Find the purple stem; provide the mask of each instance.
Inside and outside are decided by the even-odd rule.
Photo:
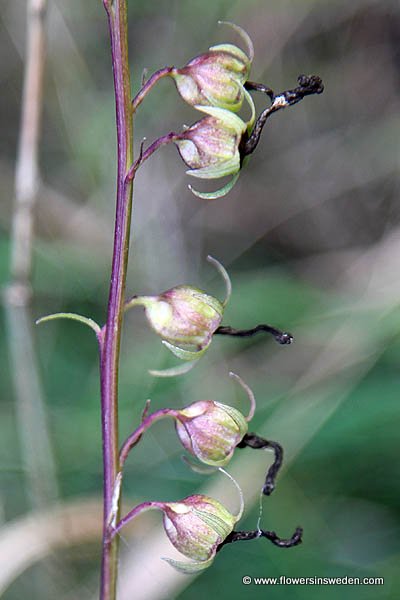
[[[115,96],[118,157],[117,196],[113,255],[106,325],[100,351],[101,407],[104,493],[103,511],[103,543],[100,600],[114,600],[116,596],[117,564],[118,558],[118,538],[110,540],[109,531],[109,519],[113,506],[113,493],[116,477],[119,470],[118,441],[118,373],[122,319],[128,256],[132,199],[132,182],[126,180],[126,174],[133,160],[133,141],[130,78],[129,70],[127,36],[127,0],[102,0],[107,13],[110,34]]]
[[[119,458],[120,468],[122,470],[125,462],[131,449],[137,444],[145,431],[155,422],[165,417],[169,416],[175,418],[179,415],[179,411],[173,409],[165,408],[166,409],[161,409],[151,414],[144,419],[139,427],[138,427],[130,434],[121,447]]]
[[[137,109],[147,94],[158,81],[165,76],[169,76],[173,69],[173,67],[165,67],[153,73],[153,74],[141,88],[138,93],[132,101],[132,107],[133,113]]]

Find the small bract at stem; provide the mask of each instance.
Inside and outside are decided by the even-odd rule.
[[[95,332],[98,339],[101,337],[102,328],[92,319],[75,313],[55,313],[40,318],[36,320],[36,325],[37,325],[54,320],[60,319],[64,319],[73,320],[79,322],[88,326]]]

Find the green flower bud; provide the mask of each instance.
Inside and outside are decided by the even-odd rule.
[[[247,419],[235,408],[209,400],[196,402],[177,412],[176,421],[176,430],[179,438],[186,450],[205,464],[217,467],[226,465],[231,458],[236,447],[248,430]]]
[[[215,179],[234,174],[234,182],[237,178],[241,167],[239,147],[241,140],[247,129],[247,125],[241,118],[229,111],[221,108],[195,106],[200,110],[208,115],[185,130],[180,134],[175,136],[174,141],[185,164],[190,168],[186,173],[192,176],[205,179]],[[196,195],[210,199],[216,198],[226,194],[233,185],[229,185],[216,192],[204,194],[192,190]]]
[[[187,173],[200,178],[217,178],[237,172],[240,166],[239,144],[243,134],[246,130],[246,125],[243,120],[225,109],[210,107],[196,107],[210,115],[205,117],[185,130],[174,139],[183,160],[190,169]]]
[[[219,546],[223,543],[232,531],[235,525],[240,519],[244,510],[244,500],[242,490],[233,477],[223,469],[219,468],[222,473],[232,481],[238,491],[240,504],[238,513],[235,515],[228,511],[219,501],[204,495],[195,495],[189,496],[178,502],[146,501],[132,509],[118,524],[114,531],[114,535],[126,524],[141,513],[150,510],[156,509],[163,511],[163,522],[166,533],[173,546],[186,557],[192,560],[188,563],[168,558],[164,558],[169,564],[181,572],[189,574],[201,571],[210,566],[214,559]]]
[[[201,350],[210,343],[212,335],[221,322],[223,313],[223,306],[220,301],[199,289],[189,286],[181,285],[164,292],[158,296],[144,296],[136,299],[144,306],[147,318],[152,328],[165,340],[172,344],[178,344],[185,347],[194,346]]]
[[[127,303],[126,308],[138,305],[144,306],[146,316],[152,328],[163,338],[163,342],[171,352],[179,358],[186,361],[194,361],[201,357],[211,343],[213,334],[220,324],[223,316],[223,312],[230,296],[231,286],[229,277],[223,266],[212,257],[208,257],[208,261],[215,265],[224,278],[227,291],[225,300],[222,302],[203,291],[192,286],[184,285],[177,286],[156,296],[135,296]],[[160,376],[167,376],[180,374],[189,370],[187,368],[182,370],[152,371],[150,373]]]
[[[174,79],[178,92],[185,101],[193,106],[214,106],[237,112],[242,106],[244,98],[250,99],[243,86],[248,79],[254,54],[253,44],[247,33],[241,28],[228,22],[241,36],[247,45],[247,54],[235,45],[229,44],[222,44],[209,48],[209,51],[194,58],[181,69],[173,68],[170,74]]]
[[[240,515],[234,517],[219,501],[204,495],[192,495],[179,502],[156,503],[164,513],[163,524],[168,537],[175,548],[185,556],[195,562],[186,563],[164,558],[168,563],[183,573],[192,573],[200,571],[210,566],[215,557],[218,545],[222,543],[231,532]]]

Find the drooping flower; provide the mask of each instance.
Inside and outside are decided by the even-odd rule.
[[[190,168],[186,173],[192,176],[204,179],[217,179],[225,176],[232,175],[231,181],[215,192],[205,193],[196,191],[190,186],[191,191],[196,195],[203,198],[214,199],[226,195],[238,178],[241,166],[241,160],[239,148],[243,135],[247,132],[248,126],[240,117],[223,108],[196,106],[196,108],[208,115],[175,136],[174,141],[185,164]]]
[[[179,502],[158,503],[158,507],[164,512],[163,522],[165,530],[169,539],[175,548],[186,557],[192,560],[192,562],[183,562],[168,558],[164,558],[171,566],[180,571],[187,574],[198,572],[209,567],[214,560],[218,547],[233,530],[234,526],[241,516],[241,512],[236,516],[231,514],[219,501],[204,495],[192,495]]]
[[[220,468],[221,472],[233,482],[239,494],[240,504],[238,515],[232,514],[218,501],[208,496],[198,494],[189,496],[178,502],[148,501],[136,506],[120,522],[115,529],[115,533],[131,520],[141,513],[150,510],[157,509],[163,511],[163,522],[166,533],[173,546],[192,562],[183,562],[168,558],[164,558],[171,566],[184,573],[188,574],[198,572],[210,566],[214,559],[219,545],[223,543],[243,514],[244,502],[242,491],[237,482],[227,472]]]
[[[210,47],[208,52],[202,54],[192,59],[182,68],[172,68],[169,74],[174,79],[178,92],[185,101],[196,108],[200,105],[218,107],[236,112],[240,110],[245,98],[252,109],[253,102],[243,85],[248,79],[254,55],[253,43],[247,33],[240,27],[231,23],[226,23],[239,33],[247,47],[247,53],[232,44],[221,44]]]
[[[232,407],[209,400],[195,402],[179,412],[176,421],[176,430],[179,438],[186,450],[206,464],[214,466],[223,466],[230,460],[236,447],[248,430],[248,426],[245,418],[239,411]]]
[[[130,451],[138,442],[144,433],[156,422],[165,418],[173,418],[178,437],[185,449],[194,457],[204,464],[214,467],[221,467],[226,465],[231,458],[236,448],[242,441],[248,430],[248,424],[254,416],[256,402],[253,392],[245,382],[237,375],[231,372],[230,377],[234,378],[246,392],[250,402],[250,408],[246,418],[237,408],[211,400],[204,400],[196,401],[182,409],[164,408],[143,416],[141,424],[132,433],[123,444],[120,454],[120,462],[124,463]]]
[[[176,411],[175,424],[178,436],[185,449],[203,463],[216,467],[224,466],[229,462],[237,446],[241,441],[248,430],[248,422],[252,419],[255,408],[255,398],[249,387],[235,373],[230,373],[246,391],[250,399],[251,407],[247,417],[234,407],[209,400],[195,402],[181,410]]]
[[[210,343],[212,334],[221,322],[223,311],[223,306],[220,301],[199,289],[191,286],[179,285],[156,296],[146,296],[140,297],[141,304],[145,307],[146,315],[153,329],[170,344],[178,344],[182,346],[195,346],[201,349],[206,347]]]
[[[170,369],[163,371],[151,371],[152,374],[159,376],[171,376],[186,372],[193,366],[194,362],[202,356],[211,343],[213,334],[220,324],[223,316],[223,312],[231,294],[231,285],[229,277],[223,266],[214,258],[208,256],[208,260],[216,267],[223,277],[226,285],[226,299],[222,302],[203,291],[192,286],[182,285],[170,289],[156,296],[135,296],[127,303],[126,308],[140,305],[144,307],[146,316],[151,326],[163,339],[163,344],[175,355],[182,360],[191,362],[183,367]]]

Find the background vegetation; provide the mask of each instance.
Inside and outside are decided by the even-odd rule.
[[[143,67],[152,71],[167,64],[183,65],[188,59],[231,35],[216,25],[218,19],[232,20],[248,30],[257,49],[251,77],[281,91],[294,86],[299,73],[316,73],[324,79],[325,92],[271,118],[258,149],[231,194],[215,202],[200,201],[189,192],[183,166],[173,147],[164,149],[142,168],[136,180],[133,238],[128,293],[155,293],[185,281],[221,295],[220,283],[204,259],[209,252],[228,266],[235,289],[223,323],[242,328],[266,321],[293,332],[296,344],[281,348],[263,335],[249,341],[217,339],[194,371],[185,377],[160,382],[147,374],[147,369],[169,367],[174,361],[147,326],[140,310],[129,313],[125,325],[121,372],[121,431],[126,435],[138,421],[146,398],[151,398],[154,409],[208,398],[240,406],[244,398],[226,375],[234,369],[254,390],[259,404],[251,429],[284,444],[287,466],[272,497],[264,501],[263,526],[287,537],[300,523],[305,529],[303,546],[285,551],[261,541],[225,547],[210,570],[195,580],[178,575],[160,561],[160,555],[172,555],[157,515],[140,519],[122,539],[120,599],[203,598],[208,593],[231,599],[261,597],[278,598],[397,598],[399,586],[399,358],[400,226],[399,189],[399,5],[392,0],[263,0],[162,0],[151,2],[129,1],[131,60],[134,90],[139,87]],[[93,333],[72,322],[51,322],[34,331],[44,404],[27,417],[16,396],[11,377],[18,368],[10,353],[10,330],[3,321],[0,342],[1,570],[16,567],[21,573],[3,592],[4,600],[95,599],[98,581],[100,493],[102,484],[97,353]],[[104,322],[109,277],[114,206],[115,144],[113,91],[106,19],[100,0],[85,2],[53,0],[49,7],[43,130],[40,157],[43,182],[37,210],[34,252],[32,319],[55,311],[75,311]],[[24,1],[3,0],[0,17],[0,232],[0,280],[5,286],[9,279],[9,231],[13,194],[13,175],[19,124],[26,18]],[[150,499],[175,500],[205,488],[235,508],[236,500],[230,486],[217,475],[210,480],[189,472],[180,459],[181,451],[170,423],[159,423],[129,459],[125,481],[125,503]],[[135,144],[197,120],[197,115],[179,99],[171,81],[161,81],[138,111]],[[241,576],[384,576],[385,586],[309,587],[243,587]],[[230,470],[243,486],[249,506],[242,528],[256,527],[259,491],[269,454],[241,449]],[[45,466],[35,472],[35,460],[46,437]],[[33,558],[20,566],[21,557],[29,549]],[[38,447],[26,443],[34,430]],[[54,505],[76,510],[68,516]]]

